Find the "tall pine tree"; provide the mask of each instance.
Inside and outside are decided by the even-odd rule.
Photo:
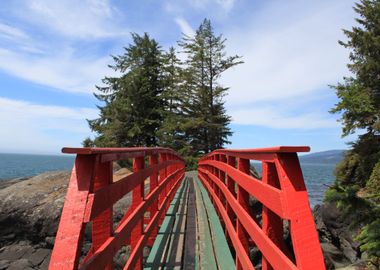
[[[95,94],[96,98],[106,105],[97,107],[100,109],[100,118],[88,121],[91,129],[98,134],[94,142],[87,139],[83,142],[89,146],[93,145],[100,146],[156,146],[158,142],[157,132],[161,125],[163,120],[163,106],[162,53],[160,47],[157,42],[149,37],[146,33],[142,36],[134,33],[132,36],[133,43],[126,47],[124,54],[113,57],[114,65],[110,66],[117,72],[121,73],[121,77],[106,77],[102,80],[105,86],[97,87],[99,94]]]
[[[183,115],[182,110],[183,101],[182,92],[183,81],[182,83],[182,63],[178,58],[174,47],[170,47],[168,52],[163,54],[163,64],[162,66],[163,74],[162,74],[164,90],[162,95],[164,104],[164,117],[163,122],[158,132],[159,140],[160,138],[159,145],[172,148],[179,152],[184,148],[187,143],[183,133],[182,122]]]
[[[146,34],[142,36],[132,34],[132,43],[125,50],[124,54],[113,57],[115,63],[110,67],[122,75],[118,77],[105,77],[102,82],[106,85],[98,88],[98,93],[94,95],[104,104],[98,107],[100,111],[100,118],[88,121],[91,128],[97,135],[94,141],[88,138],[83,141],[84,146],[155,146],[159,145],[172,148],[184,157],[189,167],[194,168],[200,155],[221,147],[229,142],[227,137],[232,134],[229,128],[230,118],[226,113],[223,99],[228,89],[220,85],[218,81],[224,71],[238,64],[242,63],[239,56],[226,56],[225,47],[226,40],[221,35],[216,36],[209,20],[205,19],[198,29],[194,37],[184,36],[179,44],[188,57],[184,63],[180,61],[174,48],[170,48],[167,52],[163,52],[157,42]]]
[[[230,118],[226,113],[223,99],[227,92],[228,88],[220,85],[218,81],[222,73],[232,67],[241,63],[240,56],[226,56],[225,45],[226,39],[221,35],[216,36],[210,21],[211,20],[205,19],[197,30],[195,36],[191,37],[184,35],[179,44],[183,51],[187,54],[186,65],[184,72],[185,86],[186,92],[183,110],[187,118],[186,132],[190,138],[189,143],[196,154],[207,153],[229,143],[228,138],[232,133],[228,126],[230,122]]]
[[[360,17],[356,19],[358,25],[349,30],[344,30],[348,41],[339,43],[346,48],[350,49],[350,57],[351,63],[347,65],[353,75],[344,79],[343,83],[338,84],[335,88],[339,101],[331,112],[341,114],[341,120],[343,124],[343,136],[353,133],[359,128],[366,133],[359,135],[358,140],[352,144],[352,148],[346,155],[344,159],[336,168],[336,180],[334,186],[326,192],[326,199],[337,202],[338,206],[347,214],[356,216],[350,220],[352,226],[356,226],[361,230],[357,238],[361,245],[360,250],[368,253],[371,263],[378,269],[380,265],[380,0],[361,0],[354,8]]]

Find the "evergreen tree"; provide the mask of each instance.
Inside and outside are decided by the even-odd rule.
[[[102,82],[106,85],[98,88],[98,93],[94,96],[104,104],[98,107],[100,111],[99,119],[88,120],[90,127],[97,135],[94,141],[87,137],[82,144],[89,147],[98,146],[159,146],[169,147],[175,150],[184,157],[189,168],[195,168],[198,156],[218,148],[229,142],[227,137],[232,134],[229,128],[230,118],[226,113],[223,99],[228,89],[221,86],[218,82],[222,73],[233,66],[242,63],[239,56],[226,57],[225,40],[222,35],[216,36],[209,20],[204,20],[197,31],[195,37],[184,36],[179,44],[187,55],[187,59],[184,63],[179,60],[174,48],[170,48],[168,52],[163,52],[157,42],[146,34],[142,36],[132,34],[133,43],[126,48],[124,54],[113,57],[114,63],[111,67],[122,76],[116,77],[105,77]]]
[[[157,42],[146,33],[143,36],[133,33],[132,36],[133,43],[126,47],[124,54],[113,57],[114,65],[110,66],[117,72],[121,73],[121,77],[106,77],[102,80],[105,86],[97,87],[99,94],[95,94],[96,98],[104,103],[104,106],[98,106],[101,115],[98,119],[88,121],[90,128],[98,134],[94,142],[90,142],[87,138],[84,143],[88,145],[105,146],[156,146],[158,143],[157,132],[161,125],[163,120],[163,99],[162,95],[163,91],[162,72],[162,52]]]
[[[187,54],[186,65],[184,72],[185,85],[186,93],[184,101],[183,112],[188,117],[187,121],[184,125],[186,132],[191,140],[189,142],[192,147],[195,154],[207,153],[213,150],[220,148],[229,143],[228,138],[232,133],[229,128],[230,118],[226,113],[223,99],[227,92],[228,88],[221,86],[218,82],[223,72],[236,65],[242,63],[238,55],[226,57],[225,46],[226,38],[225,40],[222,35],[216,36],[212,26],[210,20],[205,19],[197,30],[195,36],[191,37],[184,35],[179,44],[183,51]]]
[[[351,63],[347,65],[353,76],[345,78],[343,83],[339,83],[335,88],[339,101],[331,111],[333,113],[340,113],[343,126],[343,136],[354,133],[356,129],[364,130],[365,134],[359,136],[358,140],[352,144],[352,148],[346,155],[344,159],[336,168],[336,180],[334,186],[326,192],[326,199],[336,201],[339,207],[347,214],[355,213],[357,217],[353,225],[362,227],[357,239],[361,244],[361,250],[367,252],[372,264],[376,267],[380,267],[380,168],[380,33],[380,0],[361,0],[353,9],[360,15],[356,20],[358,25],[349,30],[343,30],[348,39],[347,43],[340,41],[341,45],[350,50],[350,57]]]
[[[182,112],[182,68],[182,64],[177,56],[174,48],[170,47],[168,52],[163,55],[163,68],[162,66],[163,74],[162,73],[164,89],[163,93],[164,111],[164,117],[162,125],[158,131],[158,135],[160,139],[160,146],[169,147],[179,152],[182,150],[187,143],[183,133],[182,124],[183,113]]]

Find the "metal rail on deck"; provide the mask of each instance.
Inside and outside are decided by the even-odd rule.
[[[152,243],[157,235],[158,228],[184,176],[184,160],[172,150],[164,148],[139,148],[63,148],[62,152],[76,154],[76,159],[72,172],[50,263],[49,269],[113,269],[113,258],[121,247],[130,244],[131,248],[130,255],[124,269],[142,269],[143,247],[148,243]],[[112,162],[124,159],[133,159],[133,173],[115,182],[113,181]],[[128,210],[114,229],[113,224],[113,204],[132,191],[132,201]],[[87,224],[92,226],[92,245],[86,256],[80,261],[85,229]],[[149,176],[149,193],[144,194],[144,183]]]
[[[288,269],[319,270],[325,268],[322,252],[313,218],[309,204],[307,192],[299,162],[297,152],[309,152],[309,147],[282,147],[240,150],[216,150],[203,157],[199,162],[198,175],[209,194],[222,222],[225,226],[226,232],[236,252],[236,263],[237,269],[254,269],[249,256],[249,248],[255,245],[262,254],[262,270],[276,269],[283,270]],[[251,212],[249,208],[249,199],[250,195],[262,203],[262,219],[261,224]],[[262,179],[257,179],[250,174],[250,160],[262,161]],[[292,244],[292,250],[287,246],[284,240],[284,221],[288,221]]]

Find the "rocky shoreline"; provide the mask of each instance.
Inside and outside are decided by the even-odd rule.
[[[63,205],[70,173],[63,171],[44,173],[29,179],[18,179],[0,182],[0,270],[7,269],[13,270],[22,269],[47,269],[50,258],[51,251],[53,247],[61,211]],[[358,245],[353,239],[353,235],[357,233],[355,229],[348,229],[348,222],[352,217],[342,218],[339,211],[334,204],[328,203],[315,207],[313,212],[325,258],[327,269],[336,269],[351,266],[343,269],[364,269],[363,259],[365,255],[360,252]],[[115,218],[114,223],[118,222],[130,203],[130,196],[126,196],[116,204],[114,208]],[[116,259],[116,264],[121,266],[125,261],[127,250],[123,250]],[[83,252],[87,251],[90,246],[89,242],[85,240]],[[115,177],[120,177],[123,171],[115,172]],[[90,231],[85,233],[90,236]]]
[[[318,232],[321,245],[325,260],[326,268],[329,269],[366,269],[366,264],[365,262],[366,254],[361,253],[358,243],[354,241],[354,238],[357,233],[359,228],[350,228],[350,221],[356,217],[354,215],[345,217],[343,217],[340,211],[334,203],[323,203],[325,204],[315,206],[313,212],[314,218]]]

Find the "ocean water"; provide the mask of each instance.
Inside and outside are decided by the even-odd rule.
[[[23,177],[28,177],[37,175],[41,173],[49,171],[62,170],[70,170],[73,166],[75,155],[40,155],[18,154],[10,154],[0,153],[0,180],[5,180]]]
[[[71,170],[74,163],[75,155],[61,155],[57,156],[39,155],[15,154],[4,154],[0,153],[0,180],[15,179],[13,178],[28,177],[33,176],[47,171],[64,170]],[[331,185],[334,180],[333,172],[336,164],[307,164],[301,164],[302,169],[309,196],[311,207],[313,207],[323,201],[323,195],[328,185]],[[261,166],[257,163],[253,164],[259,173],[261,173]]]
[[[336,164],[321,164],[305,163],[301,163],[302,172],[308,193],[309,201],[312,209],[316,204],[321,204],[323,201],[323,197],[324,193],[328,187],[334,182],[334,171]],[[259,174],[261,174],[261,164],[253,163],[255,167]]]
[[[335,179],[334,172],[336,165],[334,164],[302,164],[301,162],[301,166],[306,186],[307,187],[310,204],[312,208],[317,204],[321,204],[323,201],[323,195],[328,187],[332,185]]]

